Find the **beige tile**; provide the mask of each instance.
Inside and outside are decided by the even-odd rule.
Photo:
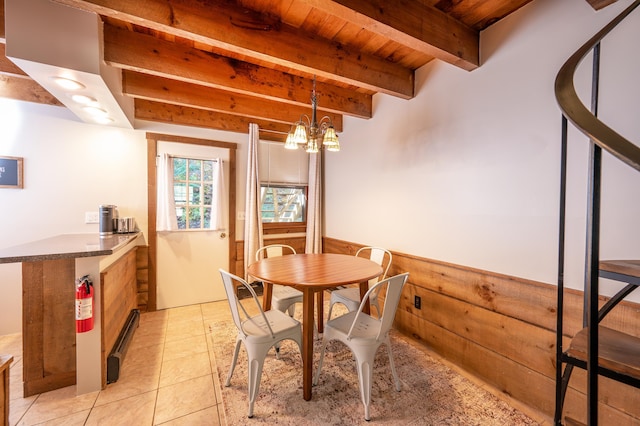
[[[198,353],[207,352],[206,336],[203,334],[199,336],[187,338],[181,340],[171,341],[166,343],[164,348],[163,361],[182,357]]]
[[[82,426],[84,425],[91,410],[84,410],[79,412],[47,421],[43,423],[38,424],[38,426]]]
[[[23,379],[23,362],[21,358],[17,361],[15,361],[11,364],[10,371],[10,391],[10,399],[17,399],[22,398],[24,394]]]
[[[34,425],[89,409],[93,406],[98,396],[99,392],[94,392],[87,394],[76,396],[76,386],[71,386],[41,394],[37,398],[22,418],[19,425]]]
[[[218,406],[211,407],[194,413],[183,416],[165,423],[163,423],[163,426],[187,426],[198,425],[217,426],[223,424],[220,421],[218,413]]]
[[[205,328],[202,319],[188,319],[190,320],[174,321],[170,321],[168,325],[165,337],[165,342],[173,341],[198,336],[205,334]]]
[[[130,344],[130,348],[134,348],[151,346],[159,344],[163,344],[166,332],[167,323],[157,324],[153,326],[140,326],[136,329]]]
[[[107,388],[101,391],[95,404],[97,406],[102,405],[154,390],[158,389],[159,378],[161,369],[160,364],[154,365],[141,366],[137,369],[131,369],[123,372],[120,378],[117,382],[107,385]]]
[[[91,412],[86,423],[87,426],[94,425],[124,426],[135,425],[151,425],[153,420],[157,391],[153,391],[145,393],[96,407]]]
[[[141,313],[140,320],[140,324],[141,326],[149,322],[158,321],[166,321],[168,318],[168,310],[159,310],[157,311],[149,312],[145,312]]]
[[[210,333],[207,336],[207,342],[209,353],[209,359],[211,370],[213,374],[214,384],[215,393],[217,402],[220,403],[222,400],[221,386],[218,374],[217,367],[215,352],[213,348],[213,339]]]
[[[26,412],[30,406],[34,403],[37,398],[37,395],[35,395],[25,398],[18,398],[10,400],[9,416],[9,425],[16,425]]]
[[[196,354],[169,360],[162,363],[161,373],[159,385],[160,388],[198,377],[212,374],[208,352],[204,352]]]
[[[173,308],[168,310],[168,317],[170,321],[172,320],[202,318],[202,312],[199,304],[197,305],[192,305],[181,307]]]
[[[160,424],[216,405],[212,376],[208,375],[169,386],[159,389],[154,420],[154,424]]]
[[[157,367],[161,365],[164,347],[164,343],[142,347],[130,347],[125,356],[122,365],[123,374],[131,370],[137,370],[141,368],[149,368],[154,366]]]

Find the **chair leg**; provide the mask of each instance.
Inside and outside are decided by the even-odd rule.
[[[336,302],[334,302],[330,304],[330,308],[328,313],[327,320],[328,322],[331,318],[331,315],[333,307],[335,303]]]
[[[295,303],[293,303],[287,308],[287,312],[289,316],[293,318],[295,314]]]
[[[241,343],[241,341],[239,338],[236,340],[236,344],[232,361],[228,375],[225,383],[225,387],[231,386],[230,385],[231,377],[232,377],[236,364],[238,356]]]
[[[389,359],[390,365],[395,384],[396,389],[399,393],[401,390],[401,383],[397,374],[393,357],[391,345],[389,336],[387,336],[385,340],[385,345],[386,343]]]
[[[254,404],[258,396],[264,361],[269,348],[254,348],[248,352],[248,394],[249,400],[248,417],[252,419],[253,415]]]
[[[356,359],[358,366],[358,375],[360,386],[361,396],[364,407],[364,416],[366,421],[370,420],[371,387],[372,385],[372,373],[374,358],[375,354],[371,353],[363,354],[361,353],[356,355]]]
[[[328,340],[326,339],[326,335],[325,333],[325,337],[323,340],[318,366],[311,385],[315,386],[318,384],[319,376],[322,368],[324,355],[325,354],[325,350]]]

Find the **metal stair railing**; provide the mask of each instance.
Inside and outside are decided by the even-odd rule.
[[[565,236],[567,141],[567,122],[569,121],[580,131],[590,139],[588,203],[587,210],[587,228],[585,262],[585,290],[583,322],[588,331],[587,380],[587,425],[597,425],[598,415],[598,376],[600,370],[598,366],[598,322],[612,306],[607,306],[606,312],[598,312],[599,279],[600,194],[602,149],[640,172],[640,148],[636,145],[609,127],[597,118],[598,108],[600,54],[600,41],[640,5],[640,0],[636,0],[572,55],[561,68],[556,77],[555,84],[556,98],[562,112],[562,135],[560,185],[560,201],[558,259],[558,284],[556,344],[556,403],[554,421],[555,425],[561,425],[562,412],[565,394],[574,364],[567,364],[563,375],[562,366],[565,361],[562,342],[563,332],[564,257],[565,245]],[[573,80],[577,67],[587,55],[593,51],[591,110],[584,106],[578,97]],[[627,294],[633,290],[629,286]]]

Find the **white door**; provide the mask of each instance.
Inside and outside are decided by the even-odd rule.
[[[228,234],[226,230],[194,230],[157,233],[157,308],[162,309],[227,299],[218,268],[228,269],[229,260]],[[188,158],[220,158],[223,162],[225,188],[224,205],[228,206],[229,184],[229,158],[228,149],[170,142],[158,142],[158,154],[167,153],[173,156]],[[224,223],[229,224],[229,218],[225,216]]]

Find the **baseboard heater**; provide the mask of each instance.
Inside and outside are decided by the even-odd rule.
[[[116,382],[119,377],[122,364],[128,348],[136,328],[138,327],[140,315],[140,311],[137,309],[133,309],[128,316],[126,321],[107,359],[107,384]]]

